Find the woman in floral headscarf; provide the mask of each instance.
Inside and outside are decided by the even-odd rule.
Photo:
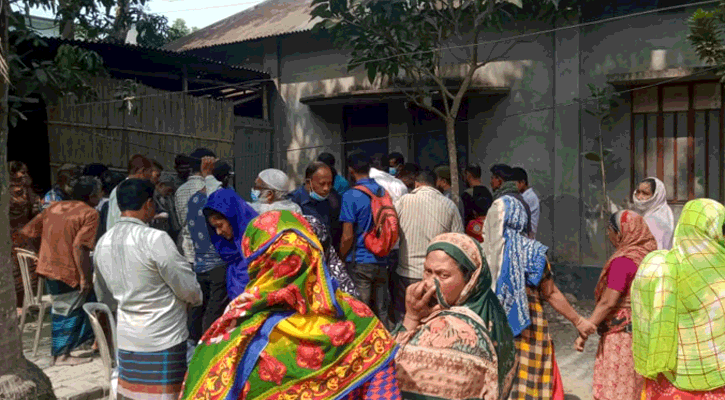
[[[650,253],[641,263],[631,288],[634,365],[637,371],[646,378],[644,398],[648,400],[712,400],[725,399],[725,302],[725,206],[711,199],[697,199],[687,203],[684,207],[674,234],[673,247],[670,251],[661,250]]]
[[[300,215],[287,211],[270,211],[250,221],[242,241],[243,255],[247,261],[250,281],[245,292],[230,303],[225,313],[203,336],[190,364],[181,399],[320,399],[400,399],[399,392],[394,374],[393,359],[396,348],[395,341],[367,306],[339,290],[333,290],[330,277],[323,265],[322,247],[305,219]]]
[[[637,400],[641,392],[643,380],[634,370],[634,361],[632,357],[632,313],[630,299],[630,287],[640,264],[646,255],[657,249],[657,244],[644,219],[633,211],[623,210],[611,215],[608,232],[609,238],[616,250],[604,266],[595,290],[595,297],[597,304],[589,320],[597,326],[601,338],[594,367],[593,388],[594,398],[598,400]],[[579,337],[576,346],[577,350],[582,351],[585,340]]]
[[[460,233],[446,233],[435,237],[428,247],[425,262],[424,280],[410,287],[406,296],[406,313],[403,324],[398,326],[396,338],[402,347],[396,358],[396,372],[404,398],[427,399],[463,399],[504,400],[508,397],[516,367],[516,353],[513,334],[510,328],[504,311],[491,288],[492,278],[480,246],[473,238]]]

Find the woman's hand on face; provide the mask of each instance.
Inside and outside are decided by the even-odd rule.
[[[579,352],[583,352],[585,344],[587,339],[585,339],[580,336],[575,340],[574,349]]]
[[[596,326],[592,322],[585,318],[579,317],[575,325],[576,328],[579,333],[580,337],[586,340],[588,336],[596,332]]]
[[[406,318],[412,319],[418,322],[424,318],[431,314],[433,308],[430,304],[432,299],[435,294],[436,290],[435,286],[427,281],[422,281],[408,287],[406,291]]]

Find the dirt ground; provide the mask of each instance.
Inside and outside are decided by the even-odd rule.
[[[551,336],[554,342],[556,359],[561,371],[566,400],[592,400],[592,379],[594,362],[599,338],[596,334],[590,337],[583,353],[576,352],[573,347],[578,334],[575,328],[563,317],[554,311],[549,305],[544,304],[545,314],[549,323]],[[576,300],[573,296],[567,295],[574,308],[583,316],[588,317],[594,309],[595,304],[594,300]]]

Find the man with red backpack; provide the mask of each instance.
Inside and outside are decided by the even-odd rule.
[[[388,256],[398,240],[398,219],[390,195],[369,176],[371,164],[370,157],[361,151],[354,151],[347,156],[347,167],[353,187],[343,194],[340,218],[343,228],[340,250],[341,255],[346,261],[352,278],[356,285],[362,301],[368,305],[381,321],[390,329],[391,325],[388,314],[390,305],[389,286]]]

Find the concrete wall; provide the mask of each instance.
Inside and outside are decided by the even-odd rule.
[[[678,13],[660,13],[595,24],[579,29],[568,29],[534,37],[533,41],[514,46],[506,60],[489,65],[477,74],[477,81],[491,85],[511,88],[507,96],[474,96],[469,101],[468,145],[470,161],[479,163],[485,170],[494,163],[503,162],[527,168],[531,184],[542,201],[538,239],[551,248],[551,262],[560,265],[600,267],[610,253],[598,211],[601,195],[601,178],[598,166],[582,158],[582,152],[595,149],[599,123],[585,112],[590,94],[587,84],[607,85],[607,74],[646,71],[653,68],[653,50],[666,50],[666,58],[656,68],[692,67],[701,64],[686,40],[686,19],[695,9],[690,8]],[[199,50],[197,54],[269,72],[275,79],[276,92],[272,96],[272,116],[275,129],[273,164],[287,171],[297,183],[302,183],[305,166],[324,150],[341,157],[342,152],[343,113],[341,105],[310,107],[300,102],[301,98],[313,94],[330,94],[376,87],[368,82],[362,71],[349,74],[346,69],[347,55],[334,47],[326,37],[306,32],[251,42]],[[613,110],[614,124],[604,136],[604,146],[615,150],[608,160],[607,181],[610,197],[618,206],[625,207],[630,196],[630,95],[626,93],[620,96],[620,106]],[[399,151],[412,160],[409,136],[411,119],[401,100],[389,102],[390,151]],[[528,31],[551,29],[554,25],[527,26]],[[579,20],[561,20],[556,26],[575,25]]]
[[[590,95],[587,85],[592,84],[602,87],[606,85],[608,73],[636,72],[685,67],[693,67],[702,65],[686,38],[688,31],[686,20],[697,8],[687,8],[678,12],[658,13],[626,19],[618,22],[593,25],[582,29],[580,33],[580,48],[585,49],[580,56],[580,77],[579,86],[582,97]],[[619,95],[620,105],[613,112],[613,124],[611,130],[604,132],[604,146],[612,149],[613,153],[608,160],[607,175],[608,190],[612,201],[621,207],[630,207],[632,184],[630,174],[632,162],[630,152],[631,124],[630,116],[631,94],[627,92]],[[589,229],[583,231],[587,240],[582,241],[582,260],[584,264],[595,264],[607,256],[606,249],[600,244],[606,242],[601,228],[596,235],[592,229],[593,219],[589,218],[584,222]],[[582,187],[582,197],[586,205],[594,203],[601,184],[600,172],[596,165],[585,160],[581,165]],[[597,119],[581,112],[582,151],[592,151],[597,144],[594,139],[598,130]],[[657,52],[667,54],[662,60],[656,56]],[[677,218],[682,207],[674,206]],[[627,90],[620,87],[619,91]]]

